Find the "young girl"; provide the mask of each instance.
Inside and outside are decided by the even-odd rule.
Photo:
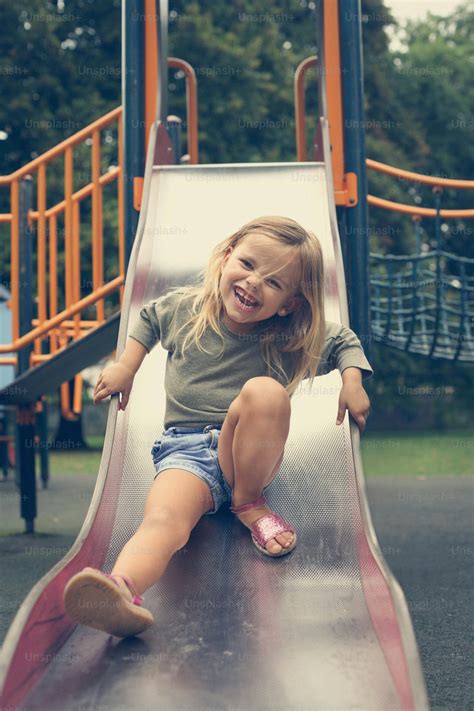
[[[342,424],[346,407],[363,431],[370,404],[361,379],[373,373],[355,333],[340,324],[324,321],[324,278],[322,254],[318,239],[292,219],[270,216],[252,220],[214,248],[206,271],[197,286],[177,288],[143,306],[119,360],[102,371],[94,390],[94,404],[113,394],[120,394],[119,409],[126,410],[135,375],[146,355],[159,341],[167,351],[165,429],[152,448],[156,475],[146,502],[142,524],[117,557],[111,576],[89,567],[73,576],[65,587],[65,609],[76,621],[118,636],[138,635],[154,622],[153,614],[141,606],[141,594],[160,579],[172,555],[186,544],[195,525],[204,514],[214,514],[224,502],[230,502],[230,509],[251,532],[251,539],[261,553],[275,558],[293,551],[297,537],[293,526],[268,507],[263,493],[280,469],[290,425],[290,399],[302,379],[325,373],[337,367],[343,375],[336,424]]]

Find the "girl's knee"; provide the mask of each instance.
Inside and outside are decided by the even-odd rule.
[[[189,539],[191,529],[177,512],[171,508],[166,506],[156,507],[146,513],[141,526],[144,530],[163,537],[173,542],[173,547],[180,548],[186,544]]]
[[[258,409],[259,412],[266,411],[275,416],[285,416],[289,417],[291,410],[291,403],[290,396],[282,385],[276,380],[267,376],[259,376],[247,380],[240,392],[243,404],[252,409]]]

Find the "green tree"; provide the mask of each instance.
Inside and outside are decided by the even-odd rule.
[[[316,35],[314,6],[292,2],[267,3],[263,12],[250,0],[239,0],[233,3],[217,2],[212,5],[179,0],[172,4],[170,19],[170,53],[190,62],[195,69],[198,81],[201,162],[242,162],[295,160],[295,139],[293,91],[293,75],[299,61],[314,51],[314,39]],[[176,70],[171,73],[171,108],[177,107],[177,112],[184,114],[184,79]],[[307,41],[296,42],[296,33],[302,28]]]
[[[0,0],[2,30],[0,34],[2,101],[0,105],[0,130],[8,135],[3,142],[2,173],[8,173],[60,142],[121,103],[120,71],[120,0],[92,4],[86,0],[72,0],[59,9],[59,4],[46,0],[19,0],[15,3]]]
[[[418,171],[441,177],[470,179],[474,173],[474,146],[473,139],[474,91],[472,82],[473,60],[472,48],[474,40],[474,12],[472,5],[465,3],[457,8],[450,16],[442,17],[430,13],[422,22],[409,22],[405,34],[400,37],[402,48],[393,57],[398,78],[397,87],[398,100],[414,118],[415,123],[423,129],[428,150],[416,156]],[[465,221],[459,219],[446,222],[444,241],[446,248],[457,254],[474,257],[472,229]],[[446,189],[442,197],[442,207],[465,209],[472,207],[472,191]],[[425,201],[432,200],[428,189],[418,185],[415,194],[421,196]]]

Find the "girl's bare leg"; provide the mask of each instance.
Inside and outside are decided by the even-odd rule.
[[[214,506],[208,485],[189,471],[171,468],[162,471],[154,481],[145,505],[144,520],[134,535],[123,548],[115,563],[112,574],[122,573],[130,577],[140,595],[160,579],[174,553],[186,544],[192,530],[202,516]],[[129,600],[133,598],[127,586],[120,580],[120,585]]]
[[[64,589],[64,604],[67,613],[78,622],[120,637],[139,634],[153,624],[154,618],[150,611],[140,605],[132,605],[132,591],[140,595],[161,577],[172,555],[188,541],[191,531],[202,515],[214,507],[209,488],[206,483],[190,472],[180,469],[165,470],[155,479],[146,502],[144,520],[135,534],[123,548],[114,566],[113,575],[123,575],[127,581],[115,576],[112,582],[99,572],[91,568],[85,568],[70,579]]]
[[[249,379],[242,388],[238,396],[231,404],[221,430],[218,447],[219,463],[229,485],[233,489],[232,500],[234,505],[248,503],[259,498],[263,490],[272,480],[276,474],[283,458],[284,448],[289,432],[291,410],[290,399],[286,391],[275,379],[263,376]],[[266,548],[272,553],[278,553],[292,542],[293,536],[292,532],[285,532],[268,541]],[[247,527],[266,513],[272,511],[266,506],[254,508],[237,516]]]

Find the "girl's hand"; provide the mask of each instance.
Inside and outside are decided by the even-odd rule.
[[[348,382],[343,384],[340,393],[336,425],[342,424],[345,415],[346,407],[357,423],[361,432],[365,429],[366,422],[370,409],[370,401],[366,392],[361,383],[355,382]]]
[[[125,410],[133,383],[135,373],[119,361],[105,368],[100,374],[94,390],[93,401],[95,404],[109,396],[117,393],[121,393],[121,399],[119,403],[119,410]]]

